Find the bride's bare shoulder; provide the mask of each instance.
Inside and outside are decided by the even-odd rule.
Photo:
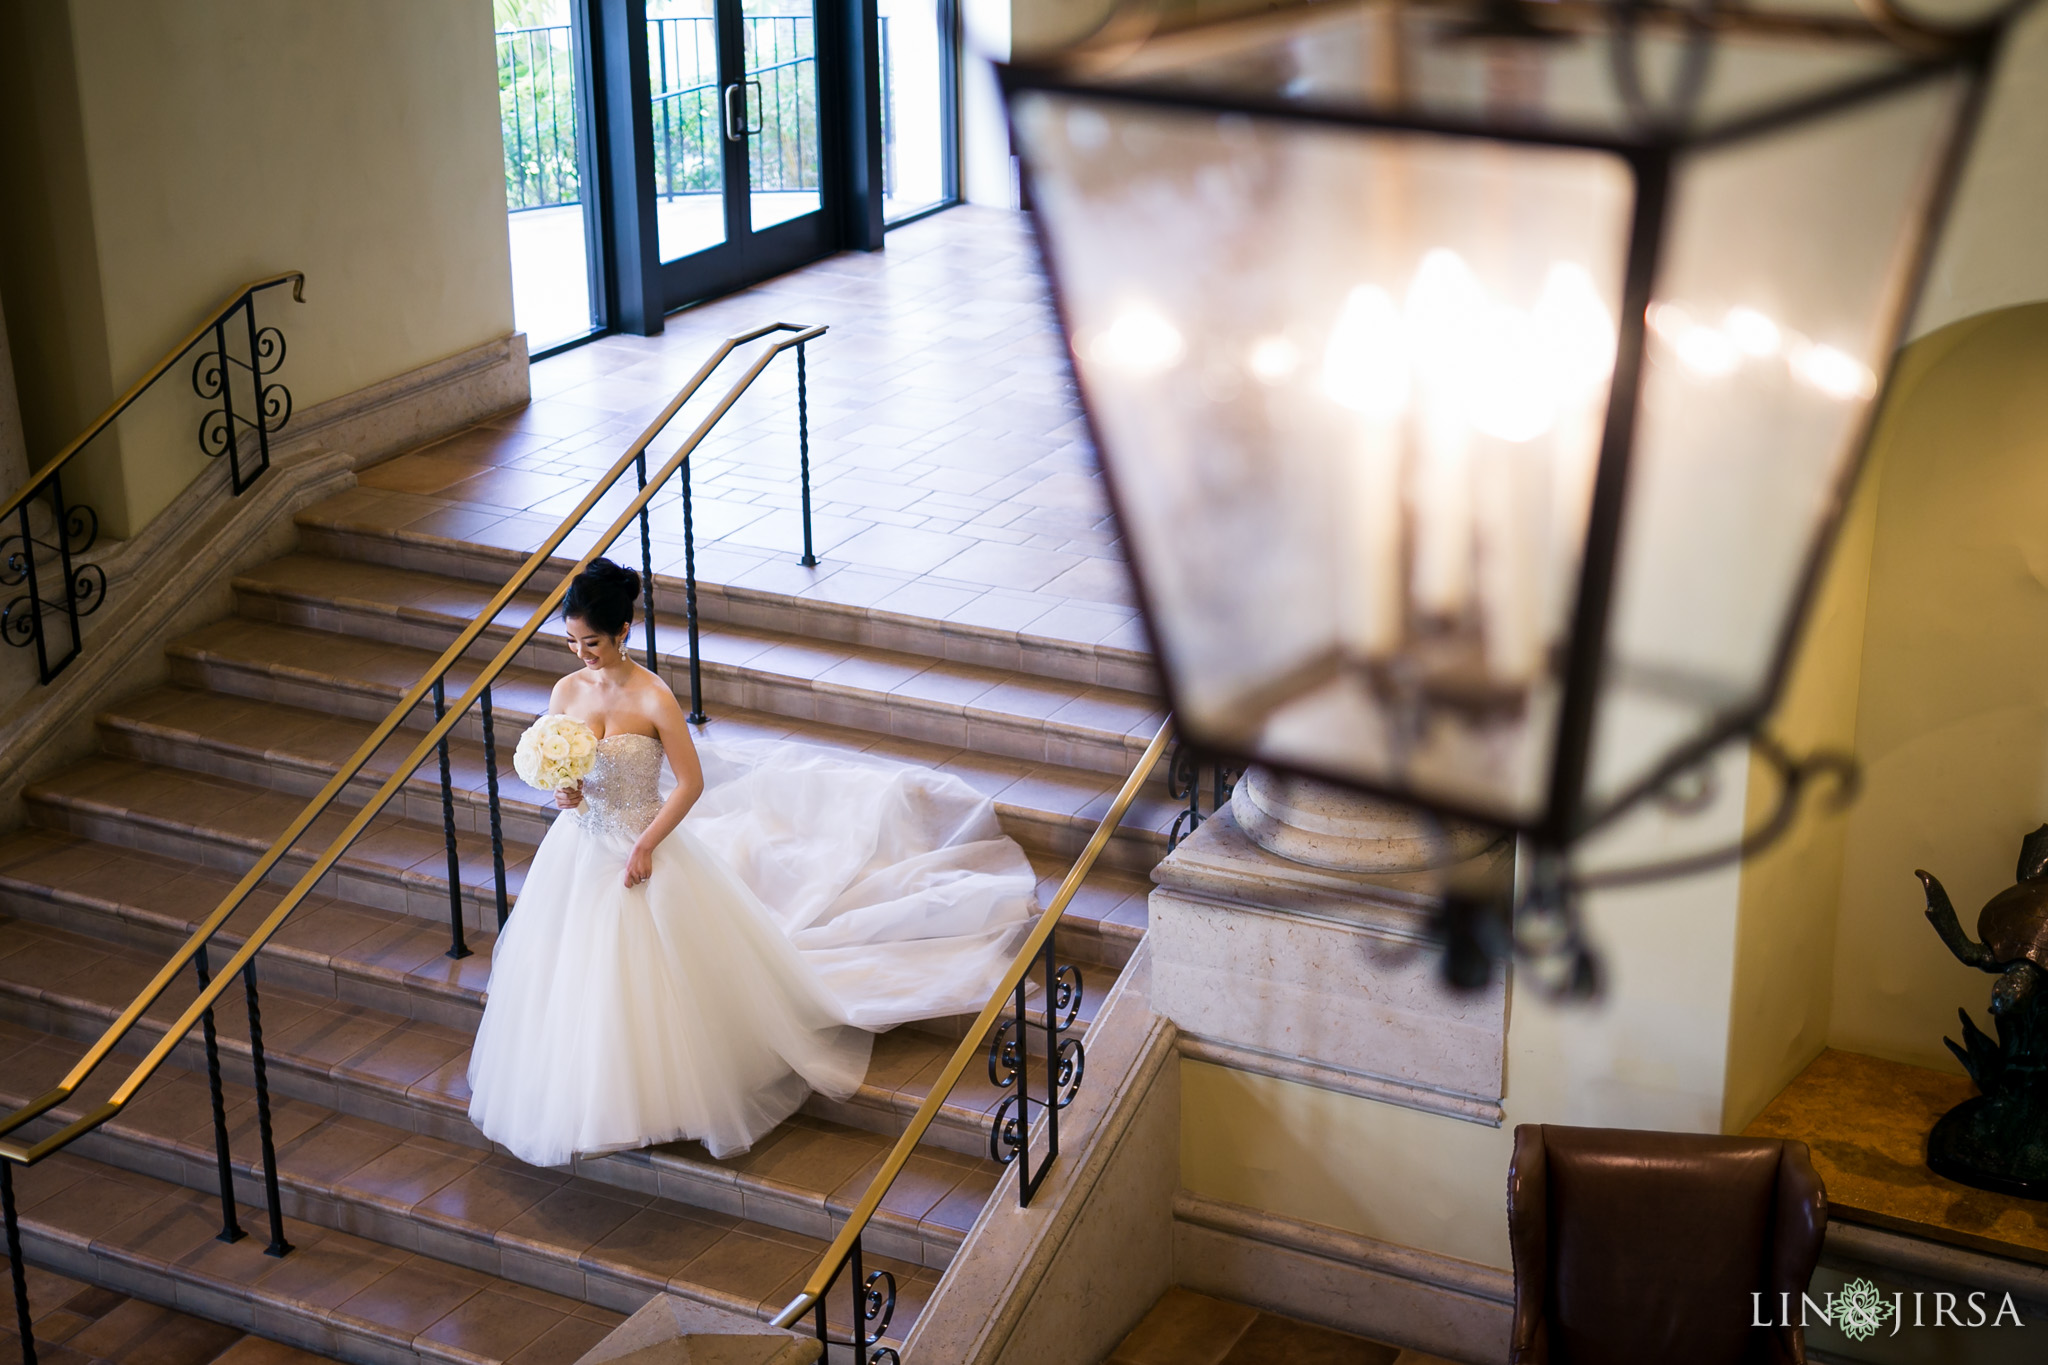
[[[585,680],[580,673],[572,673],[563,676],[556,681],[551,690],[549,708],[551,714],[562,714],[569,699],[578,695],[584,690]]]
[[[635,678],[635,703],[655,724],[657,731],[665,733],[674,730],[687,735],[682,706],[673,689],[657,674],[642,668]]]

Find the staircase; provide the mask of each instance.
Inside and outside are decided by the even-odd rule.
[[[350,1361],[569,1362],[660,1290],[767,1317],[794,1296],[969,1021],[940,1019],[883,1034],[861,1091],[842,1103],[817,1098],[745,1156],[719,1163],[691,1142],[535,1170],[491,1149],[466,1121],[468,1047],[482,1007],[496,922],[482,749],[473,714],[452,746],[469,956],[452,960],[439,776],[429,761],[257,960],[289,1256],[266,1256],[267,1217],[242,1208],[243,1240],[224,1244],[206,1060],[196,1032],[120,1118],[18,1177],[27,1255],[50,1270]],[[29,826],[0,838],[0,1099],[15,1107],[53,1084],[521,562],[520,552],[378,525],[372,494],[354,490],[300,513],[298,549],[235,580],[236,613],[171,643],[168,684],[111,702],[98,718],[99,754],[28,789]],[[1047,897],[1161,720],[1145,656],[709,585],[702,590],[702,663],[708,738],[771,737],[882,754],[955,772],[994,799],[1005,828],[1029,851]],[[900,1343],[995,1187],[986,1116],[1001,1096],[977,1067],[955,1092],[866,1235],[868,1265],[892,1270],[901,1295],[887,1338]],[[1087,981],[1085,1022],[1145,930],[1145,893],[1176,810],[1158,786],[1130,814],[1062,924],[1059,945]],[[238,1195],[262,1201],[245,1014],[237,991],[217,1014]],[[495,687],[501,757],[573,660],[546,634]],[[512,894],[553,813],[505,765],[504,854]],[[432,718],[422,707],[343,797],[360,806]],[[663,671],[688,698],[683,621],[657,619]],[[139,1053],[194,995],[190,976],[155,1007],[127,1045]],[[125,1068],[119,1059],[31,1136],[98,1103]],[[277,900],[259,890],[215,941],[223,955]],[[540,599],[517,599],[471,653],[487,659]],[[317,851],[348,817],[332,809],[299,845]],[[284,887],[310,863],[310,852],[288,857],[273,876]],[[847,1294],[830,1301],[834,1336],[849,1331]],[[662,605],[681,606],[681,585],[662,580]]]

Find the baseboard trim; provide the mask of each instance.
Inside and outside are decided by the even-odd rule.
[[[2013,1295],[2015,1299],[2048,1311],[2048,1267],[1869,1226],[1832,1219],[1827,1226],[1822,1263],[1853,1273],[1868,1273],[1883,1280],[1887,1288],[1973,1290]]]
[[[530,379],[526,335],[513,333],[313,406],[294,416],[277,451],[288,456],[317,448],[346,452],[359,470],[530,401]]]
[[[1504,1121],[1504,1108],[1499,1101],[1447,1092],[1402,1081],[1352,1071],[1301,1058],[1285,1056],[1184,1032],[1178,1036],[1181,1056],[1246,1072],[1498,1128]]]
[[[1511,1272],[1183,1191],[1175,1196],[1175,1280],[1183,1286],[1388,1343],[1476,1364],[1505,1359],[1512,1313],[1513,1279]]]

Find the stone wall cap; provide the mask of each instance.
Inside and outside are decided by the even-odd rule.
[[[824,1348],[819,1341],[725,1309],[669,1294],[657,1295],[583,1356],[577,1365],[810,1365],[820,1359]]]

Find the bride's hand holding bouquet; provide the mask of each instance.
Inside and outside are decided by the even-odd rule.
[[[522,781],[535,789],[552,793],[558,808],[573,809],[582,802],[581,781],[593,770],[597,738],[586,724],[570,716],[556,714],[541,717],[521,735],[515,750],[514,769]]]

